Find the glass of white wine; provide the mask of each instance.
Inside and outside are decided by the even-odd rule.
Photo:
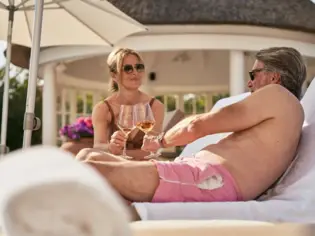
[[[146,104],[141,103],[139,104],[134,105],[134,122],[137,128],[144,132],[147,136],[153,129],[155,124],[155,121],[151,107],[149,103],[144,103]],[[158,156],[158,154],[153,152],[150,152],[150,155],[149,155],[143,158],[148,159],[154,158]],[[150,137],[153,138],[155,137],[151,135]]]
[[[122,132],[126,135],[128,141],[128,137],[131,131],[135,128],[134,115],[134,111],[133,106],[129,105],[121,105],[118,119],[117,125]],[[128,159],[131,158],[126,155],[126,146],[127,140],[124,145],[122,157]]]

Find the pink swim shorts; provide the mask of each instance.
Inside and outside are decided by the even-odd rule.
[[[236,183],[230,173],[220,164],[212,164],[206,161],[194,158],[181,158],[173,162],[166,162],[154,161],[158,171],[160,179],[159,185],[151,202],[214,202],[237,201],[242,201],[242,197],[238,191]]]

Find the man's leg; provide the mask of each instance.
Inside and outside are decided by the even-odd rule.
[[[128,160],[121,157],[104,151],[100,149],[92,148],[84,148],[86,149],[82,149],[76,156],[76,159],[83,162],[89,160],[105,162],[116,161],[120,162],[125,161],[127,161]]]
[[[159,184],[159,177],[157,169],[154,163],[152,162],[130,161],[126,160],[122,161],[115,161],[105,162],[93,160],[94,159],[85,161],[85,162],[97,170],[113,187],[117,191],[126,199],[131,201],[146,202],[150,202],[152,199]]]

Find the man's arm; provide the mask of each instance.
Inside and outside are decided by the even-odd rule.
[[[287,112],[289,112],[293,105],[296,106],[301,106],[299,102],[290,92],[280,85],[268,85],[258,90],[254,93],[241,101],[222,108],[212,113],[207,113],[195,116],[189,119],[185,119],[169,130],[164,136],[162,143],[164,147],[177,146],[185,145],[194,141],[197,139],[210,134],[229,132],[236,132],[248,129],[260,123],[274,118],[280,115],[285,118]]]
[[[192,129],[191,131],[191,124],[193,124],[200,117],[204,115],[202,114],[198,114],[200,115],[193,115],[183,119],[170,129],[166,132],[163,138],[163,147],[165,147],[180,146],[185,145],[197,139],[195,132],[194,133]]]

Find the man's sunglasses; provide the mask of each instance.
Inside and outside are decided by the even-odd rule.
[[[132,73],[135,69],[139,74],[139,72],[143,72],[145,68],[144,64],[140,63],[137,64],[136,63],[133,67],[133,65],[127,64],[123,65],[123,68],[122,68],[124,72],[128,73]]]
[[[255,69],[251,71],[249,71],[249,76],[252,82],[255,78],[255,74],[258,72],[264,71],[266,69],[264,68],[258,68],[260,69]]]

